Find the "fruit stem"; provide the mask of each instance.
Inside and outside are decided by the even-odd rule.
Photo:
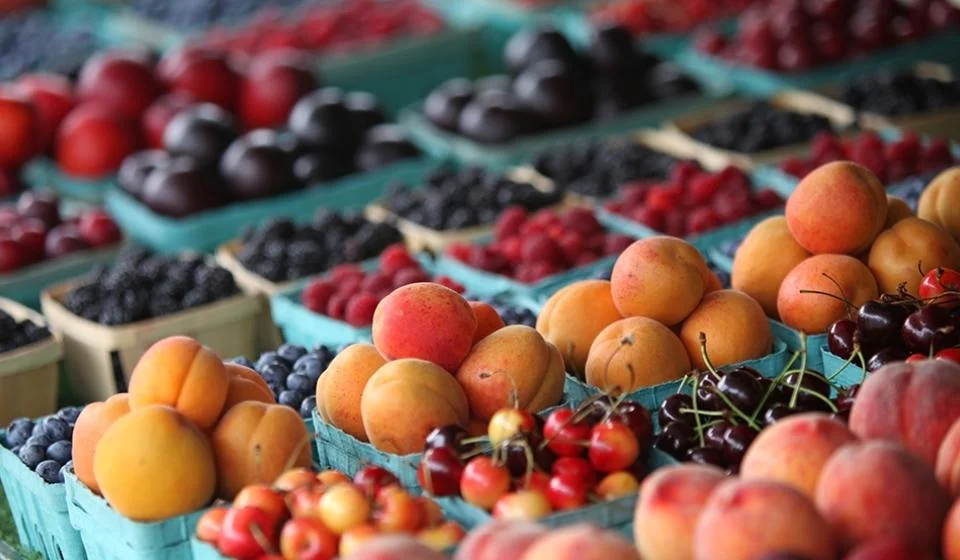
[[[838,410],[837,408],[829,398],[813,390],[801,387],[800,389],[803,393],[811,395],[825,402],[832,412],[836,413]]]
[[[794,390],[789,404],[790,408],[795,408],[803,378],[806,372],[807,352],[807,347],[806,334],[801,331],[800,334],[800,340],[801,364],[796,384],[793,388]]]
[[[705,365],[710,373],[714,374],[719,380],[719,374],[716,370],[711,361],[708,355],[706,347],[707,339],[706,334],[702,332],[699,332],[700,353]]]
[[[725,413],[721,411],[698,411],[694,409],[686,408],[680,408],[679,411],[681,413],[695,413],[704,416],[711,417],[709,416],[717,417],[721,417],[725,416]]]
[[[851,365],[854,359],[861,353],[859,343],[855,343],[853,350],[848,358],[844,362],[840,368],[828,377],[827,376],[827,381],[832,383],[834,379],[842,373],[847,367]]]
[[[862,350],[857,352],[858,357],[861,365],[862,371],[860,383],[862,384],[866,379],[867,374],[867,370],[866,361],[863,354]]]
[[[789,374],[794,363],[799,357],[799,352],[795,352],[784,368],[772,382],[768,387],[758,405],[756,409],[751,416],[751,421],[755,422],[767,401],[770,397],[775,389],[780,385],[780,381]]]
[[[710,388],[730,409],[734,414],[743,418],[750,427],[756,429],[759,433],[760,427],[754,421],[734,404],[732,402],[728,397],[715,387]]]
[[[511,408],[516,409],[520,408],[518,385],[511,375],[505,371],[501,370],[499,370],[492,372],[484,372],[479,375],[480,379],[488,379],[498,375],[502,375],[508,378],[511,384],[511,391],[510,396]]]
[[[692,386],[693,394],[692,403],[694,412],[694,416],[699,442],[702,448],[705,444],[705,440],[704,440],[702,424],[698,407],[698,399],[699,379],[698,375],[693,377]],[[702,332],[700,336],[704,336]]]
[[[722,423],[726,420],[722,418],[718,418],[720,419],[713,420],[702,425],[702,430],[705,431],[711,427]]]

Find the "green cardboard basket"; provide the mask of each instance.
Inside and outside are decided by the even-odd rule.
[[[353,175],[276,197],[235,203],[195,215],[177,219],[158,214],[119,188],[107,189],[106,206],[117,223],[129,236],[155,251],[171,253],[190,249],[210,253],[223,243],[237,237],[244,228],[272,217],[285,216],[300,222],[309,221],[317,209],[322,207],[361,210],[368,204],[384,195],[388,184],[395,181],[418,185],[437,163],[425,157],[396,163],[381,169]]]
[[[115,176],[111,175],[102,179],[88,180],[72,177],[61,171],[57,165],[52,159],[45,157],[39,157],[32,160],[24,167],[23,174],[26,183],[37,188],[51,188],[63,196],[91,203],[99,204],[104,198],[107,191],[116,184]]]
[[[191,558],[190,542],[197,522],[203,514],[204,510],[158,522],[144,523],[133,521],[119,514],[101,497],[96,495],[71,472],[66,472],[66,494],[69,517],[72,524],[80,533],[88,558],[99,560],[181,560]]]
[[[27,467],[7,448],[0,445],[0,477],[21,545],[49,559],[66,560],[86,560],[87,556],[79,533],[71,524],[68,513],[65,483],[49,484]],[[0,440],[5,440],[5,432],[0,430]]]

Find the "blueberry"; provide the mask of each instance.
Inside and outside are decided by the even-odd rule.
[[[69,440],[72,438],[72,429],[68,423],[61,418],[53,416],[45,418],[41,421],[45,434],[49,437],[50,441]]]
[[[330,361],[332,361],[336,354],[335,350],[332,347],[324,345],[320,345],[314,350],[313,354],[320,360],[321,364],[325,367],[329,365]]]
[[[34,423],[31,433],[31,436],[34,436],[44,434],[44,428],[42,423],[42,419]]]
[[[32,444],[26,444],[19,449],[18,456],[25,465],[32,470],[36,468],[40,463],[46,459],[45,450],[45,446],[43,446]]]
[[[279,363],[273,363],[259,370],[262,377],[269,383],[284,384],[285,380],[289,376],[290,372],[286,366]]]
[[[286,368],[290,365],[276,352],[264,352],[256,362],[256,370],[262,372],[263,369],[271,365],[281,365]]]
[[[66,407],[57,412],[57,416],[71,425],[75,423],[78,417],[82,411],[83,407],[70,406],[72,407]]]
[[[54,460],[48,460],[41,461],[35,468],[35,472],[46,482],[50,484],[63,483],[63,477],[61,471],[61,464]]]
[[[285,390],[280,392],[277,400],[278,404],[285,405],[294,409],[295,410],[299,410],[302,402],[304,398],[304,394],[298,391],[289,390]]]
[[[312,416],[313,411],[316,407],[316,396],[309,396],[303,400],[300,407],[300,415],[305,418],[308,418]]]
[[[324,368],[324,366],[319,357],[313,354],[307,354],[298,360],[294,365],[294,372],[302,374],[314,379],[318,379]]]
[[[21,446],[17,445],[19,446],[14,446],[10,448],[10,451],[15,455],[19,455],[19,452],[21,448]]]
[[[277,353],[278,355],[289,363],[294,364],[303,356],[307,354],[307,350],[302,346],[290,344],[284,344],[278,348]]]
[[[33,422],[28,419],[13,420],[7,430],[6,439],[7,446],[11,448],[15,446],[20,446],[31,436],[33,429]]]
[[[307,375],[299,373],[292,373],[286,380],[286,387],[288,390],[297,391],[303,393],[308,393],[315,389],[315,383],[311,383],[310,379]]]
[[[68,472],[72,470],[73,466],[72,460],[66,463],[61,467],[60,472],[60,478],[65,479]]]
[[[40,434],[29,437],[23,445],[36,445],[46,447],[52,444],[54,442],[47,435],[43,434]]]
[[[59,462],[60,464],[64,464],[70,460],[72,455],[72,443],[69,441],[58,441],[51,444],[46,450],[47,457]]]
[[[249,359],[243,356],[239,356],[233,358],[229,360],[229,363],[240,365],[252,369],[256,369],[255,363]]]

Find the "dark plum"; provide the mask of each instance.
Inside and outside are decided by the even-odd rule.
[[[394,124],[381,124],[369,129],[362,143],[356,154],[355,159],[356,167],[363,172],[383,167],[400,160],[416,157],[420,154],[419,149],[410,141],[402,128]]]
[[[513,84],[513,92],[517,99],[532,113],[536,115],[546,124],[556,127],[578,123],[587,120],[590,116],[592,102],[590,98],[590,93],[581,77],[556,60],[542,60],[528,67],[519,74]]]
[[[467,78],[456,78],[446,82],[431,92],[426,99],[424,105],[424,114],[433,125],[446,130],[457,131],[461,113],[465,106],[474,98],[474,87]]]
[[[328,87],[313,92],[296,103],[289,116],[288,126],[298,139],[310,145],[336,151],[348,151],[350,142],[344,142],[344,136],[350,133],[350,115],[345,103],[343,91],[337,88]]]
[[[238,136],[240,127],[235,118],[229,113],[211,103],[202,103],[190,107],[176,115],[165,128],[163,138],[164,147],[171,155],[191,157],[202,167],[215,167],[226,149]]]
[[[386,118],[375,96],[367,92],[350,92],[345,95],[343,102],[348,112],[349,129],[355,145],[359,145],[369,129],[386,122]]]
[[[594,27],[591,38],[589,49],[589,57],[594,67],[600,72],[614,74],[633,71],[637,70],[638,58],[634,35],[626,28],[622,26],[608,23],[601,23]]]
[[[141,196],[147,179],[154,170],[169,165],[171,159],[165,150],[145,150],[133,154],[125,158],[117,174],[117,183],[124,191],[137,198]]]
[[[183,217],[221,206],[227,201],[222,185],[216,175],[198,166],[194,162],[181,159],[151,172],[147,178],[141,194],[142,201],[155,212],[172,217]]]
[[[575,67],[580,66],[580,59],[568,40],[554,27],[550,25],[541,25],[526,28],[515,34],[508,41],[504,49],[505,63],[510,72],[515,76],[538,61],[550,59]]]
[[[220,163],[220,170],[232,195],[241,200],[248,200],[273,196],[297,189],[302,185],[293,172],[293,166],[295,145],[271,130],[255,130],[234,141],[227,150]]]
[[[533,117],[512,94],[504,92],[490,91],[479,95],[466,105],[461,113],[458,125],[459,131],[465,136],[481,143],[497,144],[506,142],[533,131],[531,124]]]

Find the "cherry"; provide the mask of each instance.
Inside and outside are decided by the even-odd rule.
[[[519,478],[517,482],[517,488],[521,490],[531,490],[539,492],[546,495],[549,486],[550,476],[542,472],[537,471],[533,471]]]
[[[929,271],[923,278],[918,288],[919,297],[925,300],[933,300],[932,302],[942,307],[950,309],[960,307],[960,296],[956,295],[942,295],[946,292],[960,292],[960,272],[950,269],[941,267]]]
[[[653,438],[653,426],[650,412],[638,402],[624,401],[619,404],[615,411],[615,416],[632,430],[637,440],[639,446],[642,452],[649,448]]]
[[[38,262],[44,258],[46,237],[48,228],[43,222],[35,218],[23,218],[13,225],[9,232],[10,238],[19,244],[26,265],[27,264]]]
[[[704,431],[704,437],[705,445],[718,448],[722,448],[724,444],[724,437],[726,433],[732,426],[731,424],[725,421],[722,421],[711,426]]]
[[[908,352],[903,348],[894,346],[883,349],[872,355],[867,361],[867,370],[871,372],[876,370],[890,363],[904,361],[908,356]]]
[[[615,421],[607,420],[593,427],[591,434],[588,455],[591,464],[596,470],[607,473],[627,468],[638,459],[640,452],[638,441],[631,429],[625,424]]]
[[[552,412],[547,418],[543,431],[544,437],[548,443],[548,448],[559,456],[579,456],[585,448],[583,444],[589,440],[592,428],[585,422],[571,422],[576,412],[568,408],[561,408]]]
[[[910,307],[893,303],[886,303],[875,300],[869,300],[858,309],[857,328],[862,339],[870,342],[872,347],[884,347],[894,344],[899,340],[901,327],[910,312]]]
[[[810,393],[812,392],[823,396],[829,398],[831,391],[831,387],[828,381],[821,374],[808,370],[802,374],[802,379],[799,372],[793,373],[787,376],[784,380],[784,386],[791,395],[799,382],[800,387],[806,391],[802,390],[798,392],[796,403],[804,408],[812,410],[818,410],[822,409],[826,406],[823,400]]]
[[[656,448],[669,454],[675,458],[681,459],[686,456],[687,451],[695,445],[697,438],[693,428],[687,423],[674,421],[664,425],[661,432],[657,437],[654,443]]]
[[[488,510],[496,504],[497,500],[509,491],[511,481],[509,471],[503,466],[497,464],[488,456],[479,456],[474,458],[464,467],[460,480],[460,491],[465,501],[474,505]]]
[[[724,454],[730,465],[739,465],[746,451],[757,435],[756,431],[748,426],[744,425],[731,427],[725,434],[724,439]]]
[[[24,256],[23,250],[17,242],[8,238],[0,238],[0,273],[7,273],[15,271],[21,268],[25,264],[26,260]]]
[[[587,503],[589,489],[583,479],[570,474],[562,474],[552,476],[549,481],[546,496],[553,509],[560,511],[580,508]]]
[[[803,412],[803,410],[799,408],[790,408],[787,404],[777,403],[771,406],[764,412],[763,419],[765,425],[771,425],[789,416]]]
[[[531,433],[526,435],[525,442],[513,442],[506,448],[506,465],[512,476],[519,478],[534,469],[534,465],[529,465],[528,453],[532,453],[536,467],[544,468],[548,468],[552,465],[555,458],[552,451],[548,448],[540,449],[540,437]]]
[[[724,469],[727,468],[727,460],[722,450],[714,447],[697,447],[690,449],[687,453],[687,458],[690,462],[706,465],[713,465]]]
[[[939,351],[934,358],[960,363],[960,348],[950,348]]]
[[[497,411],[490,419],[488,423],[488,436],[492,445],[496,447],[502,443],[522,433],[531,432],[535,429],[536,423],[532,414],[528,411],[516,408],[505,408]]]
[[[857,325],[854,321],[847,319],[842,319],[833,323],[829,328],[827,337],[828,347],[831,353],[845,360],[850,358],[853,353],[856,341]]]
[[[462,445],[463,440],[469,435],[466,429],[456,423],[435,428],[427,436],[425,442],[425,449],[440,448],[446,447],[451,449],[457,454],[465,452]]]
[[[705,372],[701,377],[696,396],[699,410],[716,411],[723,410],[726,406],[717,392],[717,379],[709,372]]]
[[[902,326],[901,333],[902,339],[909,349],[922,353],[936,352],[941,349],[956,346],[960,341],[960,331],[951,319],[949,312],[943,307],[936,305],[926,305],[908,316]]]
[[[591,488],[596,481],[596,473],[594,469],[588,461],[581,457],[560,457],[553,465],[550,473],[556,476],[559,475],[566,475],[573,476],[584,481]]]
[[[364,491],[368,497],[372,498],[377,496],[381,489],[399,483],[399,481],[393,473],[383,467],[375,465],[367,465],[357,471],[353,478],[353,483]]]
[[[228,556],[239,558],[255,558],[267,553],[262,546],[276,541],[278,520],[262,509],[251,506],[232,508],[226,514],[217,543],[217,547],[220,552]],[[254,527],[260,532],[255,532]]]
[[[745,371],[736,369],[722,375],[717,385],[717,389],[735,406],[740,410],[746,413],[750,413],[758,407],[764,394],[764,390],[760,382],[754,377]]]
[[[419,465],[417,475],[419,485],[431,496],[453,496],[459,494],[460,481],[464,468],[462,462],[450,447],[435,447],[428,449],[424,452]]]

